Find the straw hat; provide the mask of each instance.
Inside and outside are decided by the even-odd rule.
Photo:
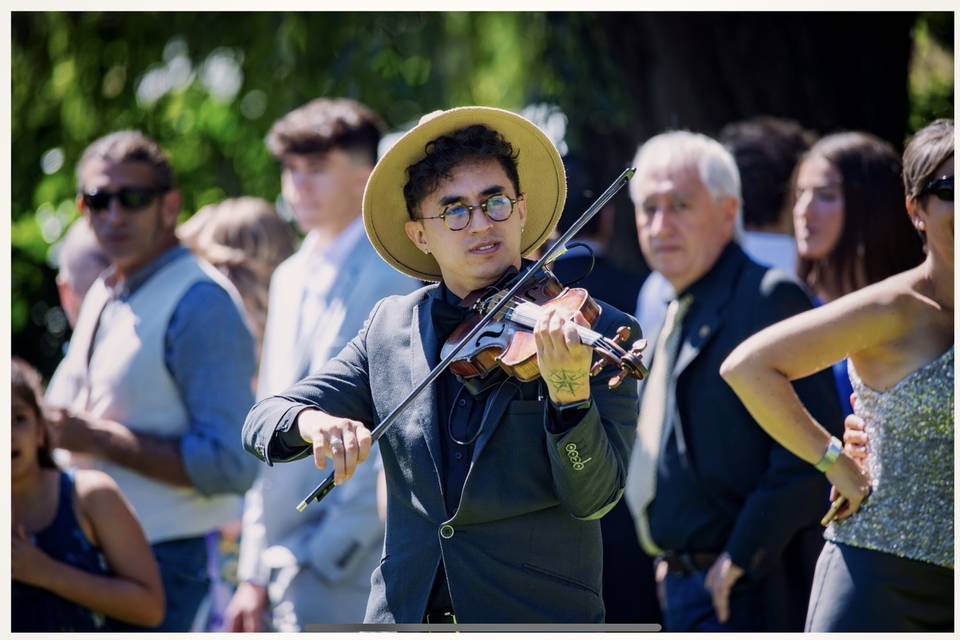
[[[425,147],[430,141],[468,126],[481,124],[500,133],[513,147],[518,154],[517,166],[521,189],[526,195],[527,217],[521,240],[521,254],[527,255],[542,245],[550,236],[557,224],[563,211],[566,194],[566,178],[563,164],[556,146],[535,124],[520,115],[497,108],[471,106],[433,112],[422,117],[418,125],[401,137],[381,158],[368,179],[363,198],[363,220],[370,241],[384,260],[403,273],[420,280],[437,281],[441,279],[440,268],[433,256],[422,252],[410,241],[404,230],[405,223],[410,220],[402,190],[408,179],[407,168],[425,157]]]

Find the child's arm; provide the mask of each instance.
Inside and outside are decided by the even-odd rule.
[[[31,544],[22,529],[15,532],[12,545],[12,573],[15,580],[46,589],[68,600],[122,622],[150,627],[159,625],[163,621],[166,604],[160,573],[152,551],[130,507],[111,478],[99,471],[78,471],[76,482],[80,510],[93,526],[97,540],[114,575],[104,576],[92,574],[56,560]]]

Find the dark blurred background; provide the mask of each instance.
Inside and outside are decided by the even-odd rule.
[[[184,219],[205,204],[241,194],[277,199],[280,170],[264,148],[263,137],[275,118],[316,96],[346,95],[368,103],[397,130],[411,126],[424,112],[466,104],[492,105],[519,111],[533,104],[545,121],[588,166],[600,191],[628,164],[639,142],[668,128],[685,128],[713,135],[727,122],[762,114],[792,118],[821,134],[853,128],[875,133],[902,149],[906,136],[934,118],[954,114],[953,14],[945,13],[18,13],[12,16],[12,350],[50,375],[70,332],[57,300],[54,278],[60,239],[76,215],[74,166],[85,146],[101,134],[120,128],[140,128],[159,141],[171,155],[184,196]],[[628,197],[618,195],[611,259],[623,267],[644,273]]]

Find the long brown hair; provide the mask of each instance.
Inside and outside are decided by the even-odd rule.
[[[924,260],[922,242],[913,229],[905,210],[900,158],[890,144],[870,134],[859,132],[845,132],[825,136],[810,149],[798,165],[811,157],[823,157],[841,174],[844,203],[844,220],[840,238],[826,257],[815,260],[800,257],[797,268],[799,277],[812,288],[829,291],[838,296],[846,294],[915,266]]]
[[[43,393],[41,375],[26,362],[14,356],[11,361],[12,375],[12,397],[16,397],[26,403],[35,414],[37,428],[42,430],[45,435],[43,442],[38,448],[37,455],[39,466],[47,468],[58,468],[53,459],[49,430],[40,403]]]

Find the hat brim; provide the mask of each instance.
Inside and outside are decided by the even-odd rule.
[[[403,225],[410,220],[402,190],[408,179],[407,168],[425,157],[425,146],[432,140],[471,125],[481,124],[500,133],[511,144],[518,155],[517,166],[521,189],[525,194],[527,217],[521,240],[521,253],[525,256],[537,249],[550,237],[562,214],[566,195],[566,176],[559,152],[548,136],[532,122],[515,113],[497,108],[472,106],[451,109],[426,117],[396,142],[377,163],[366,184],[362,209],[364,225],[370,241],[384,260],[401,272],[415,278],[428,281],[439,281],[441,277],[440,267],[432,255],[421,252],[406,235]]]

